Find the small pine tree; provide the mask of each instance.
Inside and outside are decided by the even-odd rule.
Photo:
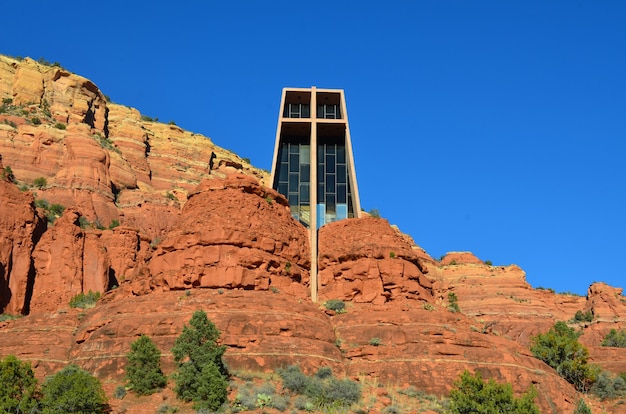
[[[160,361],[161,353],[149,336],[143,335],[131,344],[131,350],[128,354],[128,363],[126,367],[126,378],[133,391],[139,395],[148,395],[152,394],[159,388],[164,387],[167,383],[167,379],[161,370],[161,365]]]
[[[599,373],[599,369],[595,366],[588,364],[588,349],[578,342],[579,334],[572,328],[568,327],[565,322],[559,321],[551,328],[549,332],[535,336],[531,340],[532,345],[530,349],[534,356],[554,368],[560,376],[575,386],[577,390],[584,392],[588,391],[590,386],[594,383]]]
[[[184,326],[181,334],[176,340],[172,352],[179,368],[173,377],[176,383],[175,390],[177,396],[185,401],[194,401],[197,409],[217,410],[226,399],[228,383],[226,378],[227,371],[222,361],[222,357],[226,347],[217,343],[220,333],[216,326],[208,319],[205,311],[199,310],[194,313],[188,325]]]
[[[6,413],[29,412],[34,408],[37,403],[37,383],[33,372],[29,363],[23,362],[13,355],[9,355],[0,362],[0,412]]]
[[[68,413],[95,413],[97,414],[106,412],[107,404],[106,397],[99,380],[87,372],[73,364],[66,367],[45,381],[42,388],[43,397],[41,401],[42,411],[45,414]]]
[[[450,412],[455,414],[484,413],[538,414],[540,413],[539,409],[534,403],[537,393],[533,387],[519,398],[514,397],[511,384],[498,384],[492,379],[487,382],[484,382],[479,372],[473,375],[465,370],[454,384],[454,388],[450,391]]]

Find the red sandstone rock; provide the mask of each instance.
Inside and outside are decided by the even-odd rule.
[[[22,193],[15,185],[0,179],[0,313],[20,314],[29,312],[30,300],[28,290],[33,281],[34,275],[31,264],[31,255],[36,244],[45,228],[45,221],[35,212],[33,196],[29,193]],[[0,158],[0,170],[4,168]]]
[[[319,232],[319,275],[320,285],[319,294],[321,299],[342,299],[381,304],[391,300],[408,299],[416,299],[427,302],[433,302],[433,280],[426,275],[427,271],[425,263],[433,260],[420,249],[415,249],[407,239],[403,237],[383,219],[366,217],[359,219],[349,219],[330,223],[322,227]]]

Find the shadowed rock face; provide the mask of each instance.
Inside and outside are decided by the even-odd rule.
[[[30,306],[30,296],[32,292],[34,277],[32,265],[32,253],[34,248],[45,228],[45,220],[38,215],[35,209],[33,196],[29,193],[21,193],[14,184],[0,179],[0,313],[8,313],[15,314],[28,313]],[[2,164],[0,159],[0,168],[4,168]]]
[[[490,266],[469,252],[450,253],[437,262],[410,239],[381,218],[350,219],[327,224],[319,230],[319,300],[340,299],[347,302],[347,314],[337,314],[309,301],[310,260],[308,231],[291,217],[285,198],[262,184],[269,174],[248,165],[236,155],[214,145],[207,137],[142,118],[138,110],[110,103],[92,82],[59,68],[0,56],[0,98],[12,98],[11,108],[0,116],[0,169],[10,166],[17,181],[0,180],[0,312],[29,316],[0,323],[0,357],[11,354],[32,362],[40,379],[73,362],[110,381],[123,382],[125,355],[140,334],[150,335],[162,351],[165,373],[174,371],[170,347],[194,311],[203,308],[220,329],[230,369],[270,371],[295,362],[311,373],[324,364],[340,375],[377,378],[382,384],[409,385],[444,396],[462,370],[480,371],[484,377],[512,383],[517,393],[535,385],[543,412],[571,412],[578,397],[574,389],[528,351],[532,336],[548,330],[557,320],[572,320],[577,310],[593,313],[594,321],[570,324],[584,330],[580,341],[589,348],[592,361],[615,373],[626,371],[626,350],[599,346],[610,329],[626,328],[626,300],[621,290],[598,282],[590,287],[586,298],[531,288],[519,266]],[[69,309],[68,304],[75,293],[101,291],[104,297],[93,310]],[[52,224],[46,222],[44,209],[35,207],[36,198],[64,205],[66,211]],[[449,312],[449,293],[456,295],[460,312]],[[44,177],[48,184],[36,189],[33,180]],[[603,410],[618,413],[622,406],[604,405]],[[212,152],[217,156],[213,170],[208,170]],[[40,117],[40,125],[33,124],[31,117]],[[120,226],[104,230],[116,220]]]

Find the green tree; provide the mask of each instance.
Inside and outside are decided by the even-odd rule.
[[[29,363],[23,362],[13,355],[9,355],[0,362],[0,412],[9,413],[28,413],[37,403],[37,383],[33,372]]]
[[[107,406],[107,400],[99,380],[87,372],[73,364],[66,367],[45,381],[42,388],[43,397],[41,401],[42,410],[43,414],[72,413],[82,414],[101,413],[106,412]]]
[[[126,378],[133,391],[139,395],[148,395],[152,394],[159,388],[163,388],[167,383],[167,379],[161,369],[161,365],[160,361],[161,353],[149,336],[143,335],[131,344],[131,351],[127,354],[128,362],[126,366]]]
[[[487,382],[484,382],[479,372],[473,375],[466,371],[464,371],[454,384],[454,388],[450,391],[450,413],[459,414],[471,414],[475,413],[488,414],[506,413],[519,414],[539,414],[540,412],[534,401],[537,395],[536,390],[532,387],[524,394],[520,398],[516,398],[513,393],[511,384],[501,384],[497,383],[492,379]]]
[[[626,330],[621,330],[617,331],[616,329],[612,329],[604,338],[601,345],[607,347],[617,347],[626,348]]]
[[[184,326],[181,334],[176,340],[172,352],[178,365],[178,370],[173,377],[176,383],[175,390],[177,396],[185,401],[194,401],[196,409],[202,409],[217,410],[226,399],[228,383],[226,378],[227,372],[222,360],[226,347],[217,343],[220,333],[216,326],[208,319],[205,311],[199,310],[194,313],[188,325]]]
[[[588,364],[588,360],[589,356],[587,348],[578,342],[579,334],[573,328],[569,328],[565,322],[559,321],[547,333],[537,335],[531,339],[531,350],[534,356],[546,363],[556,370],[559,375],[575,386],[577,390],[584,392],[588,391],[589,387],[594,383],[600,371],[598,367]]]

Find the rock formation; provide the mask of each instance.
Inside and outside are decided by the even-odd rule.
[[[579,340],[590,349],[591,361],[616,374],[626,371],[626,349],[599,346],[609,330],[626,328],[626,300],[621,289],[596,282],[584,297],[531,288],[519,266],[489,266],[469,252],[449,253],[438,262],[384,219],[369,217],[332,222],[319,229],[319,304],[310,302],[309,238],[306,229],[291,217],[285,198],[267,186],[268,175],[203,136],[145,118],[135,109],[110,103],[93,82],[58,67],[0,56],[0,173],[0,314],[26,316],[0,323],[0,356],[12,354],[32,363],[40,379],[73,361],[111,383],[123,380],[126,352],[141,333],[151,336],[163,353],[164,369],[168,375],[174,368],[170,348],[194,310],[204,309],[221,331],[230,369],[268,372],[293,363],[310,372],[327,365],[336,373],[401,386],[412,386],[443,397],[463,370],[480,371],[484,377],[512,383],[518,394],[534,384],[542,412],[571,412],[580,395],[552,369],[532,356],[529,350],[531,339],[561,319],[584,331]],[[93,290],[104,294],[95,308],[80,310],[68,307],[73,296]],[[330,299],[346,301],[347,313],[335,313],[322,305]],[[576,311],[592,313],[592,322],[574,321]],[[451,293],[457,300],[459,312],[449,309]],[[603,404],[606,412],[619,412],[620,405]],[[211,170],[211,154],[217,155]]]

